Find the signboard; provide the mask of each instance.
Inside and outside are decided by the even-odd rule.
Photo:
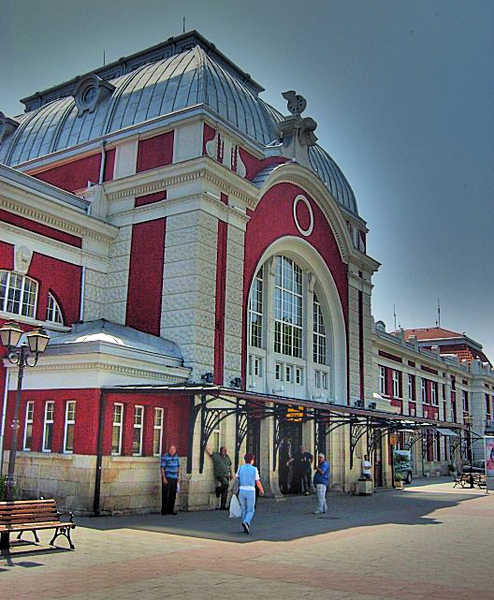
[[[392,445],[397,445],[398,441],[398,435],[394,433],[391,433],[389,436],[389,443]]]
[[[487,436],[484,438],[485,442],[485,461],[486,477],[494,477],[494,436]]]
[[[300,422],[303,420],[304,416],[304,407],[299,406],[295,408],[293,407],[288,407],[287,414],[287,420],[291,421]]]

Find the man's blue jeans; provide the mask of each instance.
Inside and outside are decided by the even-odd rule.
[[[254,491],[239,490],[239,501],[241,506],[242,512],[242,523],[250,524],[255,512],[255,502],[256,496]]]

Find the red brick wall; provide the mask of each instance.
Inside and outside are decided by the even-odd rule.
[[[166,218],[133,225],[132,235],[127,306],[126,325],[156,335],[160,334],[161,309],[165,242]]]
[[[164,452],[172,444],[176,445],[179,456],[185,456],[187,449],[188,423],[189,417],[189,398],[185,396],[168,396],[156,394],[124,394],[116,392],[106,394],[105,428],[103,454],[107,455],[111,454],[112,425],[113,417],[113,407],[115,403],[122,403],[124,407],[124,427],[122,439],[122,455],[132,456],[132,442],[134,411],[135,405],[142,405],[144,408],[143,455],[152,455],[154,407],[164,408],[163,441],[162,447]]]
[[[136,170],[139,172],[167,165],[173,163],[173,155],[174,133],[175,132],[171,131],[164,134],[152,137],[144,140],[140,140],[138,144],[137,166]]]
[[[68,400],[76,400],[76,415],[74,431],[74,454],[96,454],[99,397],[100,391],[96,389],[73,389],[71,390],[24,390],[22,396],[20,414],[20,428],[18,434],[17,448],[21,451],[24,437],[26,406],[28,401],[34,401],[33,435],[31,451],[41,451],[42,447],[45,407],[46,401],[54,401],[54,420],[52,453],[61,453],[63,449],[63,441],[65,417],[65,405]],[[8,396],[7,417],[6,423],[12,423],[14,416],[15,391],[11,391]],[[5,427],[5,437],[6,449],[10,448],[12,431],[10,427]]]
[[[48,291],[53,292],[62,310],[65,325],[70,325],[79,320],[81,277],[81,267],[53,258],[36,253],[33,253],[28,275],[39,281],[37,319],[45,320]]]

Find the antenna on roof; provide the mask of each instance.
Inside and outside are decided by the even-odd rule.
[[[185,23],[186,19],[184,15],[183,20],[183,32],[184,34],[186,30],[185,29]]]
[[[397,330],[397,326],[396,309],[395,304],[393,304],[393,309],[394,325],[394,329],[395,331]]]
[[[440,299],[438,299],[438,309],[437,307],[438,318],[436,322],[436,324],[439,328],[441,325],[441,314],[440,303]]]
[[[107,65],[106,64],[106,53],[104,49],[103,51],[103,66]]]

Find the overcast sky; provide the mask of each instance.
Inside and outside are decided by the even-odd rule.
[[[435,326],[438,297],[441,301],[441,326],[465,333],[482,344],[489,357],[494,360],[493,266],[494,246],[494,0],[146,0],[139,2],[132,0],[8,0],[3,4],[0,22],[0,110],[12,117],[24,111],[19,99],[102,65],[104,50],[107,63],[182,33],[182,17],[186,16],[186,30],[196,29],[267,89],[261,97],[286,114],[286,104],[280,93],[293,88],[309,101],[305,115],[316,119],[318,140],[340,166],[356,193],[360,214],[369,224],[369,253],[383,265],[374,279],[373,314],[393,330],[395,305],[398,324],[405,328]]]

